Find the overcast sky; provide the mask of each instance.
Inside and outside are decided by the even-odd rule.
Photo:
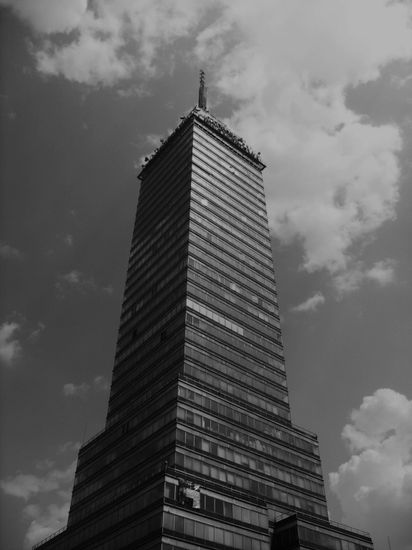
[[[372,531],[376,550],[387,550],[387,536],[394,550],[412,550],[412,249],[410,241],[412,230],[412,0],[100,0],[1,0],[1,247],[0,355],[2,379],[1,547],[10,550],[25,549],[65,524],[78,445],[103,427],[138,184],[136,177],[141,161],[196,103],[199,67],[207,72],[210,109],[262,154],[280,299],[293,421],[318,433],[332,519]]]

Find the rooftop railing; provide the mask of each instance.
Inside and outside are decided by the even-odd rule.
[[[44,539],[32,546],[32,550],[34,550],[39,547],[43,544],[54,538],[66,530],[67,527],[65,525],[64,527],[53,533]]]

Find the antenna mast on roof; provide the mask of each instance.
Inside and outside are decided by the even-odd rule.
[[[207,94],[207,89],[205,85],[205,72],[202,70],[200,70],[200,83],[199,90],[198,107],[204,110],[207,110],[207,99],[206,92]]]

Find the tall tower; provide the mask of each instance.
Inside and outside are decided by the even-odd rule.
[[[372,546],[369,535],[329,522],[316,435],[291,423],[277,297],[262,177],[264,166],[258,155],[207,110],[204,74],[200,75],[199,105],[183,118],[177,128],[147,160],[139,176],[141,184],[129,262],[105,429],[80,448],[67,528],[39,544],[36,548],[60,550],[175,550],[238,549],[242,550],[299,549],[369,550]]]

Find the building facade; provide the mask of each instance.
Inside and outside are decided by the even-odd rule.
[[[329,521],[316,435],[291,423],[276,288],[262,177],[263,164],[244,142],[207,111],[203,81],[197,106],[184,118],[174,132],[147,161],[140,175],[141,186],[133,235],[105,429],[80,448],[67,528],[39,544],[36,548],[60,550],[175,550],[238,549],[243,550],[298,549],[369,550],[373,545],[368,535]]]

